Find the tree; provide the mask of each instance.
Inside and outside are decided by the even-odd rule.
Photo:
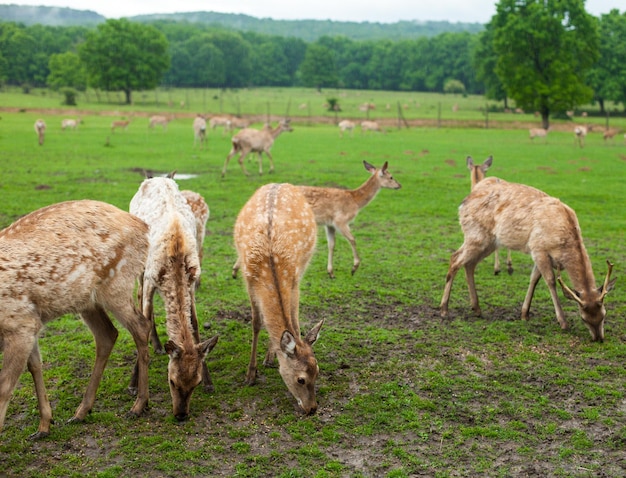
[[[599,102],[601,113],[605,112],[605,100],[620,102],[626,107],[626,13],[620,14],[618,10],[613,9],[610,13],[600,16],[600,59],[590,72],[589,81],[594,90],[594,97]]]
[[[318,43],[311,43],[307,49],[304,58],[300,67],[300,71],[302,82],[307,86],[316,87],[320,92],[322,87],[334,87],[337,83],[337,75],[334,61],[332,51],[327,47]]]
[[[477,79],[484,85],[484,94],[489,99],[504,102],[504,107],[508,109],[507,99],[507,95],[502,82],[499,77],[495,73],[495,69],[498,59],[498,57],[494,50],[493,39],[493,23],[488,23],[484,31],[479,34],[472,55],[472,64],[475,71]]]
[[[89,33],[84,44],[79,48],[79,56],[88,74],[89,83],[93,86],[109,91],[121,90],[125,92],[127,105],[132,103],[132,91],[140,89],[153,89],[159,84],[164,73],[169,68],[170,60],[168,52],[168,43],[164,35],[153,26],[136,23],[132,23],[124,18],[119,20],[108,20],[102,24],[98,25],[97,30]]]
[[[68,52],[64,53],[50,55],[49,66],[50,73],[47,79],[47,84],[55,90],[64,87],[70,87],[80,91],[85,91],[87,82],[86,75],[77,53]]]
[[[510,97],[514,99],[518,107],[528,110],[540,112],[544,129],[549,127],[549,116],[552,111],[566,111],[592,100],[593,90],[585,84],[586,74],[598,58],[598,35],[596,19],[584,10],[584,0],[562,0],[558,1],[530,0],[501,0],[497,5],[497,12],[491,21],[494,32],[494,50],[498,56],[496,72]]]

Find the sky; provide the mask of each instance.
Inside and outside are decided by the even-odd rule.
[[[404,20],[467,22],[487,23],[495,13],[496,0],[386,0],[382,1],[360,0],[234,0],[109,0],[101,2],[90,0],[13,0],[13,4],[67,7],[74,9],[94,11],[108,18],[119,18],[143,14],[209,11],[228,13],[240,13],[260,18],[287,19],[309,19],[364,22],[363,21],[389,23]],[[612,9],[617,9],[624,13],[626,6],[624,0],[586,0],[585,5],[588,12],[595,16],[607,13]]]

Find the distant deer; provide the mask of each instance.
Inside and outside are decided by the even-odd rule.
[[[140,289],[144,315],[151,320],[153,328],[151,338],[156,352],[163,350],[154,325],[153,302],[154,293],[158,290],[163,300],[166,312],[166,326],[169,339],[165,346],[165,350],[169,356],[168,375],[174,415],[177,420],[182,421],[188,419],[191,396],[196,386],[203,382],[206,390],[213,391],[213,384],[204,360],[217,342],[218,336],[200,343],[195,303],[195,288],[197,278],[200,274],[200,264],[197,251],[196,234],[196,221],[189,205],[171,176],[148,178],[144,180],[130,203],[130,212],[145,221],[150,226],[148,255]]]
[[[227,116],[214,116],[209,119],[209,126],[213,131],[219,126],[223,127],[222,136],[226,133],[231,131],[231,125],[232,119]]]
[[[93,334],[96,344],[95,364],[84,396],[71,421],[83,421],[92,409],[102,375],[118,334],[106,312],[110,312],[131,333],[137,349],[136,378],[133,389],[138,394],[130,413],[140,416],[148,404],[148,376],[150,323],[135,306],[133,290],[138,277],[142,273],[148,249],[148,227],[142,220],[111,205],[97,201],[84,200],[59,203],[31,212],[0,232],[0,295],[1,299],[0,346],[4,351],[3,367],[0,372],[0,431],[3,426],[10,398],[21,374],[27,366],[33,378],[40,416],[39,429],[31,438],[42,438],[49,434],[52,417],[52,410],[46,393],[37,336],[45,324],[65,314],[78,313]]]
[[[243,160],[250,152],[255,152],[258,154],[259,168],[259,175],[262,175],[262,153],[266,154],[270,163],[270,167],[269,172],[272,173],[274,169],[273,159],[270,150],[276,138],[283,132],[289,132],[293,131],[290,125],[290,119],[280,121],[276,128],[267,127],[260,130],[245,128],[238,132],[232,139],[232,148],[226,159],[222,172],[222,177],[226,176],[225,175],[228,163],[233,156],[239,153],[238,161],[245,175],[249,175],[245,167]]]
[[[615,136],[619,133],[619,130],[615,129],[608,129],[603,133],[603,137],[605,144],[607,141],[608,140],[613,140]]]
[[[543,137],[545,141],[546,137],[547,139],[548,130],[543,128],[533,128],[529,129],[529,134],[530,140],[534,140],[535,137]]]
[[[41,119],[37,119],[35,123],[34,124],[34,129],[38,136],[38,142],[40,146],[44,143],[46,127],[46,123]]]
[[[200,264],[202,263],[203,255],[203,245],[206,232],[206,224],[209,218],[210,212],[209,208],[204,199],[199,193],[188,190],[180,190],[181,193],[189,205],[195,218],[196,230],[196,240],[198,256]],[[196,278],[196,290],[200,284],[200,274],[198,274]]]
[[[207,125],[206,120],[203,115],[198,115],[194,120],[192,127],[194,132],[194,148],[196,145],[196,143],[199,143],[200,148],[203,149],[206,139],[206,135]]]
[[[279,372],[285,384],[305,414],[314,414],[317,409],[315,386],[319,368],[311,346],[317,341],[323,320],[313,327],[305,337],[301,338],[299,320],[299,283],[314,252],[317,234],[313,211],[297,187],[287,184],[269,184],[259,188],[241,210],[237,218],[234,230],[234,240],[251,304],[253,335],[252,350],[246,378],[247,385],[255,384],[257,369],[257,346],[259,333],[262,325],[267,329],[270,344],[263,364],[269,367],[278,358]]]
[[[340,129],[340,137],[344,136],[345,131],[350,131],[352,137],[353,133],[355,126],[356,126],[354,122],[349,120],[343,120],[337,124]]]
[[[451,256],[444,292],[440,305],[442,318],[448,316],[448,304],[454,277],[460,268],[464,266],[469,290],[471,306],[477,316],[481,314],[474,282],[474,273],[476,265],[495,250],[498,245],[530,254],[534,262],[530,283],[522,308],[521,318],[527,321],[534,290],[541,276],[548,286],[554,306],[557,319],[562,329],[569,328],[555,288],[557,278],[566,297],[577,301],[583,322],[589,330],[594,341],[604,341],[604,322],[606,311],[603,302],[606,295],[614,286],[615,280],[610,281],[612,265],[607,261],[609,267],[603,287],[597,289],[589,257],[586,251],[575,212],[562,202],[532,187],[507,182],[495,177],[488,177],[479,182],[461,204],[459,211],[460,222],[464,235],[463,245]],[[560,279],[560,270],[566,270],[575,290],[569,289]],[[558,278],[554,273],[554,268],[559,271]]]
[[[124,130],[126,130],[130,123],[130,119],[126,120],[116,120],[112,121],[111,126],[111,132],[114,133],[116,129],[121,128]]]
[[[63,119],[61,123],[62,130],[69,129],[75,130],[80,122],[80,119]]]
[[[584,147],[585,138],[588,133],[592,131],[592,125],[589,125],[585,126],[576,126],[574,130],[576,140],[580,148]]]
[[[382,132],[382,131],[379,124],[375,121],[364,121],[362,122],[361,123],[361,129],[362,133],[364,132],[373,131],[378,132]]]
[[[172,119],[172,117],[165,116],[161,115],[154,115],[149,118],[149,128],[153,129],[155,126],[160,125],[164,131],[165,130],[166,130],[169,123]]]
[[[373,200],[382,188],[393,189],[401,189],[401,184],[396,181],[388,170],[387,162],[379,169],[363,160],[364,168],[371,174],[370,178],[357,189],[349,190],[309,186],[299,186],[299,188],[311,206],[315,216],[316,223],[325,226],[328,248],[327,274],[334,279],[333,262],[333,254],[335,243],[335,233],[337,229],[346,238],[352,247],[353,257],[352,275],[356,272],[360,264],[360,259],[357,252],[355,239],[350,229],[349,225],[356,217],[359,212]]]
[[[470,171],[471,181],[471,189],[473,190],[476,184],[480,181],[485,178],[485,174],[486,172],[492,164],[493,159],[490,155],[481,165],[474,165],[473,160],[469,155],[466,159],[467,166]],[[499,250],[497,247],[494,252],[494,274],[497,275],[501,272],[499,256]],[[514,271],[513,269],[511,256],[511,252],[510,248],[507,252],[507,272],[511,275]]]

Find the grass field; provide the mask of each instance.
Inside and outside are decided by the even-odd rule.
[[[190,421],[179,424],[173,419],[167,380],[167,357],[152,354],[150,370],[151,410],[131,422],[125,417],[133,401],[126,391],[135,354],[130,334],[123,329],[106,369],[93,412],[84,424],[67,424],[81,400],[93,364],[94,342],[85,325],[70,315],[48,324],[40,338],[46,384],[55,417],[49,438],[34,443],[28,439],[39,423],[31,376],[24,373],[12,399],[0,441],[0,476],[202,476],[281,477],[536,476],[590,477],[626,475],[626,291],[623,280],[626,261],[625,216],[626,145],[622,136],[605,145],[601,133],[591,132],[583,149],[576,146],[571,131],[552,131],[546,141],[530,142],[526,129],[415,128],[341,138],[335,126],[311,124],[306,116],[293,119],[294,132],[281,134],[272,149],[277,172],[259,178],[256,162],[247,164],[247,179],[233,159],[223,180],[219,174],[231,144],[219,131],[209,133],[207,150],[194,149],[190,117],[175,119],[166,130],[148,130],[146,118],[135,118],[126,131],[109,132],[111,116],[101,111],[80,114],[84,122],[76,131],[61,131],[61,115],[44,114],[48,127],[45,144],[40,148],[32,125],[41,112],[3,113],[0,122],[0,228],[38,207],[65,200],[92,198],[126,209],[146,171],[195,175],[178,183],[203,195],[210,207],[197,308],[204,339],[218,333],[221,339],[207,360],[217,390],[209,395],[198,389],[192,398]],[[385,161],[403,189],[385,190],[359,214],[352,228],[362,260],[361,268],[351,277],[352,253],[346,240],[337,238],[334,281],[326,275],[326,238],[320,229],[317,251],[301,283],[301,324],[305,331],[322,318],[327,319],[315,349],[320,368],[317,415],[303,418],[276,370],[260,368],[257,386],[243,386],[251,342],[248,301],[242,282],[230,276],[235,257],[231,231],[238,211],[261,184],[279,182],[355,188],[367,179],[363,159],[379,167]],[[463,242],[456,209],[470,188],[465,156],[481,161],[493,154],[495,164],[487,174],[536,186],[575,208],[598,283],[604,279],[607,258],[615,264],[616,289],[607,296],[606,342],[593,343],[574,304],[561,297],[571,329],[560,330],[545,283],[538,284],[529,322],[518,320],[531,268],[530,257],[513,253],[514,274],[494,276],[492,257],[477,267],[476,281],[483,312],[481,319],[472,316],[463,275],[459,273],[452,292],[449,319],[440,319],[438,311],[450,255]],[[161,337],[165,336],[163,311],[158,302],[157,317]],[[267,335],[263,332],[259,347],[265,352]]]

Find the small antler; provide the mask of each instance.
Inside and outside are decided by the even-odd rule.
[[[563,281],[561,277],[560,270],[560,266],[561,265],[557,266],[557,280],[561,286],[565,295],[570,298],[576,301],[579,305],[583,306],[583,302],[579,296],[579,294],[574,291],[571,290]]]
[[[610,278],[612,271],[613,265],[607,258],[607,263],[608,269],[607,273],[602,290],[600,300],[602,301],[608,292]]]

